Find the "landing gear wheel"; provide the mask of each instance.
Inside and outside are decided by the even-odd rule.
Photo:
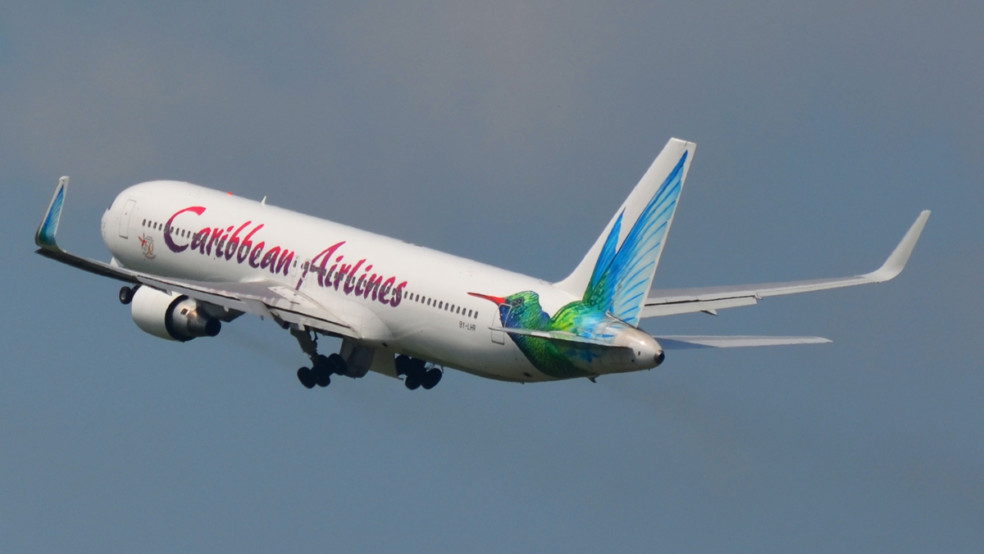
[[[405,355],[399,355],[395,360],[396,372],[398,376],[406,375],[410,372],[408,370],[411,363],[411,358]]]
[[[302,385],[306,388],[311,389],[315,386],[316,382],[315,377],[313,373],[308,367],[302,367],[297,370],[297,375],[298,379]]]
[[[424,373],[420,381],[422,387],[426,390],[430,390],[439,383],[443,375],[443,372],[436,368],[431,368]]]
[[[338,354],[333,354],[327,357],[327,366],[332,374],[345,375],[347,374],[347,364],[344,358]]]
[[[326,366],[319,365],[311,370],[316,384],[320,387],[326,387],[330,384],[331,380],[330,379],[331,373]]]
[[[136,287],[130,288],[132,287],[123,286],[119,291],[118,297],[120,302],[126,306],[132,302]]]
[[[405,379],[404,383],[406,387],[410,390],[415,390],[421,386],[421,381],[419,377],[415,375],[408,375]]]

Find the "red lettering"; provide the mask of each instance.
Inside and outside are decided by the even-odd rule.
[[[226,259],[230,261],[235,254],[236,256],[240,243],[239,235],[245,227],[249,225],[252,221],[248,221],[241,225],[234,233],[226,245]]]
[[[165,227],[164,238],[165,243],[172,252],[179,253],[188,248],[187,244],[180,245],[174,242],[172,235],[172,225],[177,216],[186,212],[191,212],[200,216],[207,208],[200,206],[194,206],[180,210],[171,216],[166,223]]]
[[[252,236],[264,226],[263,224],[259,224],[250,231],[243,240],[241,245],[237,254],[237,262],[241,264],[245,262],[250,255],[251,251],[253,248]]]
[[[265,246],[265,242],[259,242],[253,249],[250,253],[249,258],[249,265],[254,268],[259,268],[260,264],[257,260],[259,259],[263,252]]]
[[[344,244],[344,240],[335,244],[322,251],[312,259],[308,269],[308,271],[317,271],[319,275],[318,280],[319,286],[323,288],[326,286],[327,280],[325,268],[336,250]],[[314,267],[318,265],[319,258],[321,260],[319,269],[314,269]],[[330,277],[330,270],[328,274]]]
[[[397,286],[394,292],[394,296],[390,303],[391,306],[394,307],[398,306],[401,302],[403,297],[403,291],[408,283],[404,281]]]
[[[266,269],[273,266],[277,256],[279,255],[281,250],[279,246],[275,246],[269,250],[263,257],[260,264],[260,269]],[[273,272],[272,268],[270,272]]]
[[[285,276],[289,274],[289,270],[294,258],[295,253],[292,250],[282,249],[280,255],[279,259],[276,263],[275,267],[271,266],[271,273],[283,273]]]
[[[373,300],[377,299],[378,292],[380,285],[383,281],[383,277],[374,274],[368,278],[368,285],[365,289],[364,298],[369,298],[371,294]]]
[[[205,253],[205,246],[210,230],[207,228],[203,228],[192,237],[191,248],[194,250],[198,250],[203,256]]]
[[[335,274],[333,286],[337,291],[341,282],[347,275],[352,266],[349,264],[342,264],[339,271]],[[338,258],[341,259],[341,257]]]
[[[205,249],[207,254],[210,255],[212,254],[212,248],[220,238],[222,233],[222,229],[218,228],[212,228],[211,231],[211,236]],[[215,251],[219,252],[220,248]],[[222,254],[218,254],[217,257],[218,257]]]
[[[362,259],[353,267],[349,275],[343,288],[345,294],[347,295],[351,294],[354,290],[356,286],[353,282],[355,279],[355,275],[358,271],[361,266],[366,260]]]
[[[263,222],[253,226],[251,219],[239,225],[230,225],[226,227],[204,227],[182,242],[182,234],[174,231],[180,226],[174,223],[181,214],[190,213],[200,216],[207,210],[202,206],[190,206],[174,213],[163,226],[165,243],[172,252],[196,251],[203,256],[209,256],[248,265],[253,268],[267,270],[274,274],[288,275],[295,262],[296,252],[276,244],[268,249],[265,241],[254,242],[254,237],[264,226]],[[407,280],[398,284],[395,276],[386,278],[382,275],[371,272],[373,265],[363,258],[354,264],[341,263],[345,256],[336,254],[346,241],[340,241],[328,247],[303,265],[296,287],[300,289],[306,276],[312,272],[318,272],[318,285],[323,288],[332,287],[348,295],[374,300],[386,305],[396,307],[403,301]]]
[[[395,283],[396,279],[395,277],[391,277],[386,279],[380,289],[377,297],[378,301],[384,304],[389,304],[390,301],[387,298],[392,288]]]

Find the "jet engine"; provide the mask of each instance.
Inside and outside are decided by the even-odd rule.
[[[157,337],[184,342],[197,337],[216,336],[221,328],[221,321],[207,314],[195,300],[183,295],[165,292],[142,285],[132,294],[131,309],[133,320],[142,330]]]

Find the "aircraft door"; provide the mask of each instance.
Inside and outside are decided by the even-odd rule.
[[[120,215],[119,226],[119,237],[122,238],[127,239],[131,215],[134,209],[136,203],[136,199],[128,199],[125,203],[122,211]]]

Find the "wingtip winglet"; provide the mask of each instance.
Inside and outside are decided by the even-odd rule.
[[[60,178],[49,205],[35,234],[35,241],[38,246],[46,250],[59,250],[56,241],[56,236],[63,206],[67,187],[69,180],[69,176],[64,176]]]
[[[875,282],[883,282],[893,279],[899,275],[906,265],[912,253],[931,214],[931,210],[923,210],[910,227],[899,243],[881,267],[865,276]]]

